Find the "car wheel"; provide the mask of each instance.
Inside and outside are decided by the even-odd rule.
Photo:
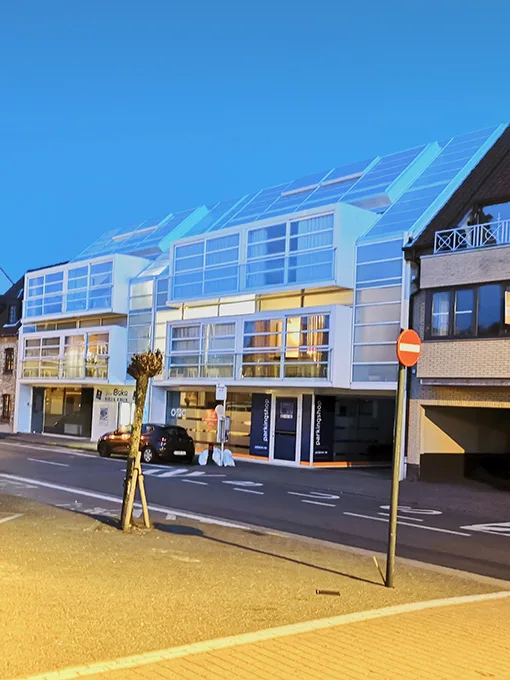
[[[142,461],[147,464],[153,463],[155,459],[155,454],[152,448],[148,446],[147,446],[143,448],[141,455]]]
[[[101,441],[98,446],[98,452],[101,457],[110,457],[111,455],[111,450],[107,442],[103,441]]]
[[[187,455],[185,459],[185,462],[190,465],[193,464],[195,458],[195,454],[193,453],[191,453]]]

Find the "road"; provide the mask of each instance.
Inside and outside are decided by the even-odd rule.
[[[144,466],[146,487],[153,520],[185,513],[216,518],[232,523],[246,523],[385,553],[388,527],[389,482],[369,473],[346,470],[313,471],[242,463],[233,468],[168,465]],[[0,441],[0,491],[99,516],[118,517],[125,465],[123,458],[100,459],[96,454],[8,439]],[[492,509],[490,505],[469,513],[448,509],[438,503],[433,507],[404,499],[399,511],[398,542],[397,552],[400,556],[499,578],[510,579],[510,501],[506,516],[502,516],[501,507]]]

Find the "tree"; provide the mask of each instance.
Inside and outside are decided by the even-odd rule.
[[[131,432],[130,447],[127,462],[121,518],[121,526],[123,531],[129,530],[132,525],[132,518],[136,487],[139,486],[146,528],[150,526],[141,466],[140,441],[143,415],[149,381],[153,377],[157,375],[162,371],[163,359],[160,349],[155,352],[149,351],[133,355],[127,371],[136,380],[135,397],[135,413]]]

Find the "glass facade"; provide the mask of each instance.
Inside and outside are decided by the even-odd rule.
[[[291,315],[282,317],[247,320],[209,321],[170,325],[167,352],[166,373],[169,378],[263,378],[282,379],[286,378],[329,379],[330,349],[329,313],[299,316]]]
[[[86,265],[54,272],[50,272],[44,275],[27,277],[25,312],[25,317],[34,317],[73,312],[107,309],[111,308],[112,302],[112,272],[113,265],[112,261]]]
[[[313,282],[333,280],[334,274],[334,215],[330,213],[300,220],[288,221],[264,227],[248,229],[246,244],[242,250],[240,233],[207,239],[174,247],[174,271],[172,283],[172,299],[191,299],[201,297],[213,297],[270,287],[287,286],[292,284],[305,285]]]
[[[353,382],[394,382],[397,377],[397,361],[395,351],[395,345],[401,326],[402,270],[403,272],[402,238],[375,243],[358,245],[356,249],[356,285],[354,315]]]
[[[23,378],[81,379],[88,378],[94,378],[103,380],[108,378],[109,340],[109,333],[88,333],[63,336],[30,337],[24,339],[24,352],[22,374]]]

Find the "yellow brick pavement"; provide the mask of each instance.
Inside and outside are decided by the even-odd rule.
[[[506,598],[428,609],[342,625],[198,653],[179,658],[86,676],[90,680],[245,680],[358,680],[368,678],[379,680],[480,680],[485,677],[494,680],[510,680],[510,598]]]

